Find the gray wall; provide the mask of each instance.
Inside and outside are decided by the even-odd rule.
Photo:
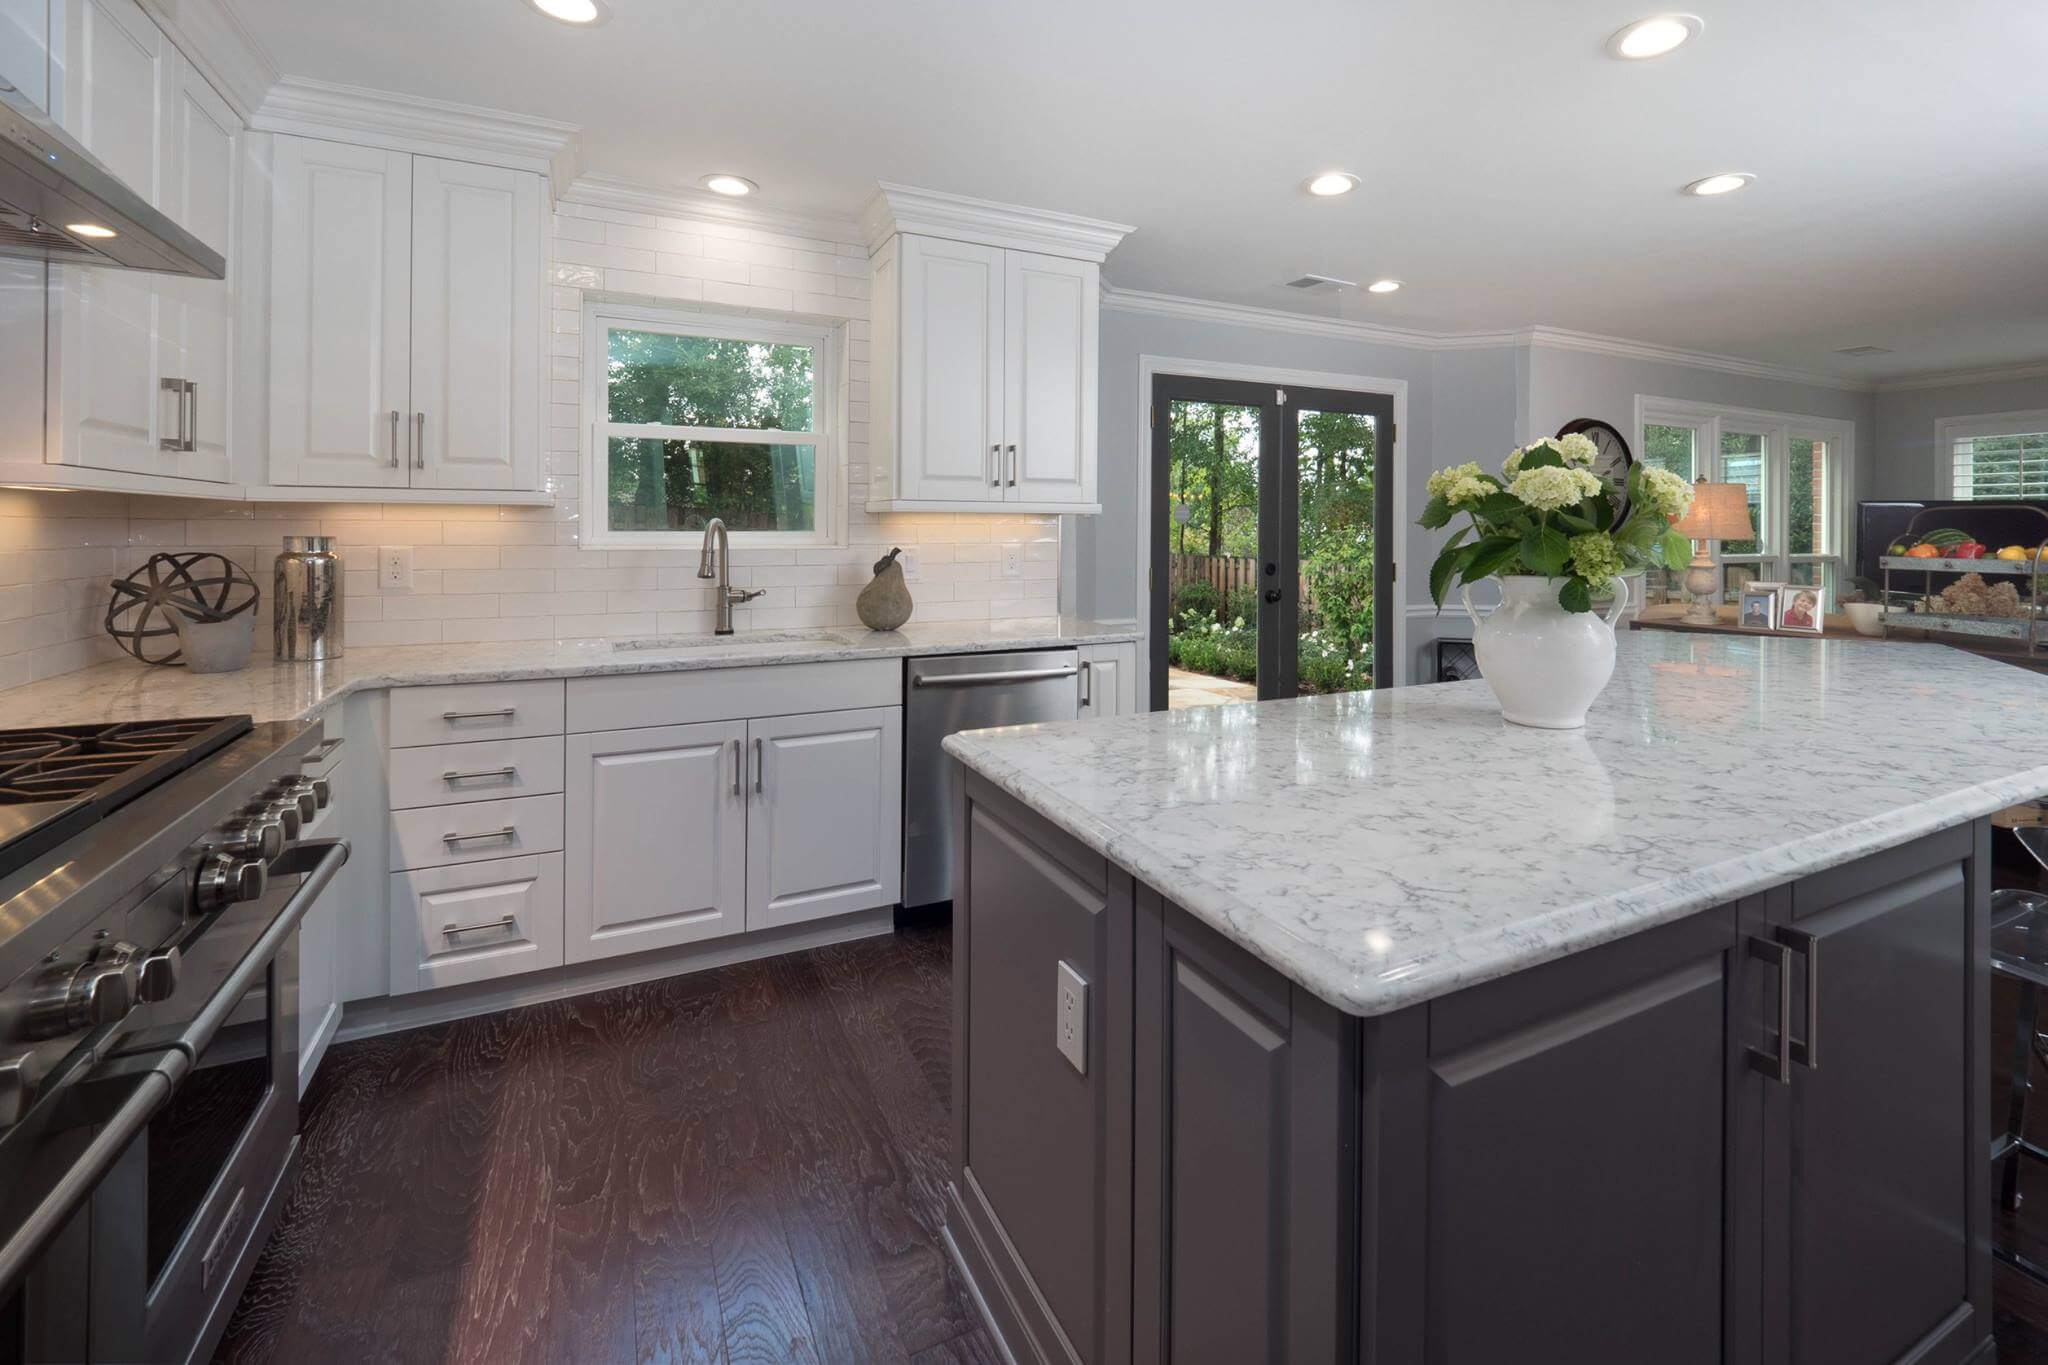
[[[2024,379],[1883,391],[1875,395],[1874,438],[1867,497],[1890,499],[1931,499],[1948,497],[1952,491],[1944,485],[1934,441],[1936,421],[1953,417],[2048,409],[2048,374]]]

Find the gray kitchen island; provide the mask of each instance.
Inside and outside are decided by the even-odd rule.
[[[1100,1362],[1960,1362],[1989,1341],[1988,987],[1989,814],[2048,791],[2048,679],[1934,645],[1624,633],[1615,678],[1580,734],[1506,726],[1483,682],[957,734],[945,746],[967,771],[956,807],[954,1141],[947,1234],[964,1270],[1016,1359]]]

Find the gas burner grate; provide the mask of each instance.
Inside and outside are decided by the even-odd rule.
[[[54,802],[89,796],[113,781],[160,763],[168,769],[162,776],[212,751],[250,728],[247,718],[208,717],[166,722],[138,722],[0,732],[0,806]]]

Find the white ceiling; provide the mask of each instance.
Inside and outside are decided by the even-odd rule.
[[[583,128],[585,169],[672,188],[719,169],[752,177],[773,207],[851,218],[881,179],[1138,224],[1105,269],[1116,286],[1436,330],[1485,330],[1545,324],[1867,378],[2048,359],[2048,4],[2025,0],[1687,0],[1706,20],[1702,36],[1663,60],[1623,64],[1601,52],[1612,30],[1657,8],[1657,0],[1007,0],[609,0],[609,22],[575,31],[539,17],[521,0],[239,0],[238,12],[285,73],[567,120]],[[1407,281],[1394,296],[1297,294],[1280,283],[1306,272]],[[1680,184],[1723,169],[1754,172],[1754,186],[1720,200],[1682,198]],[[1326,167],[1355,171],[1365,184],[1347,199],[1310,200],[1299,182]],[[1855,360],[1831,352],[1869,343],[1895,353]]]

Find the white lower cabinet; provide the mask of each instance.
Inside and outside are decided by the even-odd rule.
[[[1079,718],[1100,718],[1134,713],[1140,710],[1137,645],[1131,641],[1079,647],[1080,689]]]
[[[682,944],[740,931],[746,907],[747,790],[743,773],[748,723],[730,721],[569,735],[568,739],[566,956],[574,962]]]
[[[563,965],[563,903],[562,854],[551,853],[392,874],[390,879],[391,945],[391,993],[395,995],[486,980]]]
[[[747,728],[753,762],[746,844],[746,927],[752,931],[895,903],[901,892],[902,709],[883,707],[749,721]]]

